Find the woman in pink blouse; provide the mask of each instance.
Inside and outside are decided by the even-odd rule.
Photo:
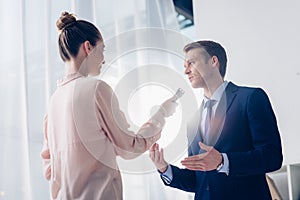
[[[82,20],[78,20],[71,14],[64,12],[57,21],[57,26],[60,32],[58,43],[61,58],[66,63],[66,73],[65,78],[58,82],[58,87],[52,96],[44,122],[44,144],[41,154],[43,162],[44,176],[50,181],[51,199],[59,199],[70,200],[77,199],[88,200],[101,199],[106,200],[110,199],[115,200],[122,199],[122,189],[121,176],[116,163],[116,155],[126,159],[131,159],[140,155],[159,139],[162,128],[165,122],[164,118],[173,114],[177,105],[172,97],[165,101],[157,112],[139,130],[136,134],[128,130],[129,126],[119,106],[118,101],[111,87],[104,82],[90,77],[99,74],[104,60],[103,52],[104,48],[103,39],[98,29],[92,23]]]

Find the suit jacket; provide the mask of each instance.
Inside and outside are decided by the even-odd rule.
[[[194,171],[186,169],[181,169],[172,165],[173,178],[170,184],[165,184],[182,190],[195,193],[195,200],[228,200],[264,200],[271,199],[270,192],[265,177],[265,173],[277,170],[281,167],[283,161],[281,142],[276,119],[269,100],[266,94],[262,89],[258,88],[241,87],[229,82],[218,106],[216,110],[216,119],[213,123],[212,133],[216,136],[212,137],[211,143],[219,152],[227,154],[229,162],[229,174],[219,173],[215,170],[206,172],[200,171]],[[199,154],[201,150],[198,144],[199,141],[203,141],[198,125],[203,107],[203,104],[191,122],[187,126],[188,138],[188,152],[189,156]]]

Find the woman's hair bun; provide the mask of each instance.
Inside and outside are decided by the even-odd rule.
[[[69,12],[63,12],[58,20],[57,19],[56,25],[59,31],[61,31],[67,27],[71,26],[75,21],[76,23],[76,17],[72,14],[67,13]]]

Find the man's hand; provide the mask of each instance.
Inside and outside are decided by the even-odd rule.
[[[184,159],[181,163],[183,165],[188,169],[192,170],[209,171],[214,170],[221,164],[222,160],[222,154],[216,150],[213,146],[208,146],[204,144],[201,142],[199,142],[199,147],[207,152],[200,154],[188,157]]]
[[[164,173],[167,169],[168,164],[164,159],[163,149],[159,150],[159,145],[156,143],[155,143],[150,147],[149,152],[149,154],[150,158],[158,170],[162,173]]]

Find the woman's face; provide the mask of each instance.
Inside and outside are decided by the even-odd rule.
[[[105,63],[104,58],[104,53],[103,55],[105,45],[104,45],[103,41],[98,41],[94,47],[92,48],[90,52],[86,58],[86,62],[88,69],[88,74],[94,76],[95,76],[99,75],[103,64]]]

